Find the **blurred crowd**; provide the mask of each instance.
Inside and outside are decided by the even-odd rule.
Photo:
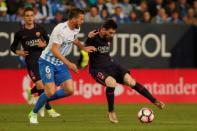
[[[22,20],[24,8],[29,7],[33,7],[35,14],[35,19],[37,23],[51,23],[56,24],[63,21],[67,20],[67,15],[70,9],[74,8],[78,8],[86,10],[85,19],[86,23],[90,22],[91,23],[97,23],[101,22],[106,19],[111,18],[120,23],[151,23],[162,24],[167,23],[180,24],[184,24],[197,25],[197,0],[0,0],[0,21],[9,22],[24,22]]]

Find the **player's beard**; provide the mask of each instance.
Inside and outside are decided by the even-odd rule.
[[[104,37],[107,41],[112,42],[113,37],[105,35]]]
[[[113,38],[114,37],[108,37],[106,38],[108,42],[112,42]]]
[[[76,24],[75,27],[75,29],[79,29],[80,25],[78,24]]]

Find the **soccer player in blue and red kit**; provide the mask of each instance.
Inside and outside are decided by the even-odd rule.
[[[98,49],[97,50],[96,52],[89,52],[89,71],[92,77],[99,83],[107,87],[106,89],[106,93],[108,104],[108,116],[110,121],[114,123],[118,123],[118,120],[116,114],[114,110],[114,91],[117,84],[118,83],[129,86],[130,87],[135,90],[140,94],[147,98],[149,100],[160,109],[163,109],[165,105],[164,103],[158,100],[150,94],[148,90],[142,85],[135,80],[131,75],[128,69],[125,68],[119,64],[115,63],[111,57],[110,54],[110,47],[112,38],[115,33],[116,33],[117,25],[113,20],[109,19],[109,20],[105,21],[102,26],[98,29],[98,33],[95,37],[89,38],[86,41],[87,46],[93,46]]]
[[[35,84],[35,86],[31,89],[31,93],[34,94],[34,93],[38,93],[39,95],[44,92],[44,86],[40,77],[39,70],[38,60],[42,52],[47,45],[49,40],[49,38],[47,32],[42,27],[35,23],[34,24],[34,19],[35,15],[33,9],[31,8],[26,8],[24,11],[24,17],[23,15],[24,21],[24,25],[22,25],[20,30],[19,31],[15,33],[14,40],[10,48],[13,52],[19,56],[23,56],[25,59],[26,67],[29,75],[32,80]],[[52,108],[48,102],[46,102],[45,107],[47,111],[51,117],[58,117],[61,115],[58,113],[53,109]],[[44,115],[43,112],[42,115]],[[22,49],[21,47],[22,44]]]

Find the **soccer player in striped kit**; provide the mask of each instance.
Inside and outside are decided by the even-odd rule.
[[[73,82],[70,74],[69,69],[75,71],[73,72],[78,72],[77,66],[65,57],[69,54],[70,49],[71,49],[73,44],[77,45],[79,48],[87,52],[91,52],[96,51],[96,47],[90,46],[84,47],[76,37],[80,30],[81,23],[82,25],[84,21],[84,11],[79,9],[72,9],[70,12],[68,17],[68,21],[59,24],[54,28],[50,37],[49,43],[48,45],[42,53],[39,60],[39,65],[40,75],[45,87],[45,92],[41,95],[40,96],[34,108],[29,114],[29,119],[31,124],[37,124],[38,122],[37,118],[37,114],[41,107],[48,101],[54,100],[69,96],[73,94],[74,90],[73,86]],[[55,87],[57,86],[61,86],[62,88],[56,91]]]

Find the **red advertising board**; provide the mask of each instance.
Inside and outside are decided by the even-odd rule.
[[[132,76],[140,83],[144,84],[149,91],[156,97],[161,100],[167,103],[197,103],[197,78],[195,75],[197,74],[197,70],[193,69],[132,69]],[[35,98],[28,102],[27,96],[28,98],[27,91],[33,84],[27,74],[26,70],[22,70],[2,69],[0,72],[1,89],[0,100],[0,104],[22,104],[27,102],[31,103],[35,102]],[[105,87],[97,83],[92,79],[87,70],[80,70],[78,74],[72,73],[72,75],[74,80],[74,84],[75,92],[73,96],[56,101],[54,102],[62,104],[67,103],[106,103],[105,92]],[[129,87],[118,85],[115,91],[116,99],[116,103],[128,103],[149,102],[145,98],[137,93]]]

